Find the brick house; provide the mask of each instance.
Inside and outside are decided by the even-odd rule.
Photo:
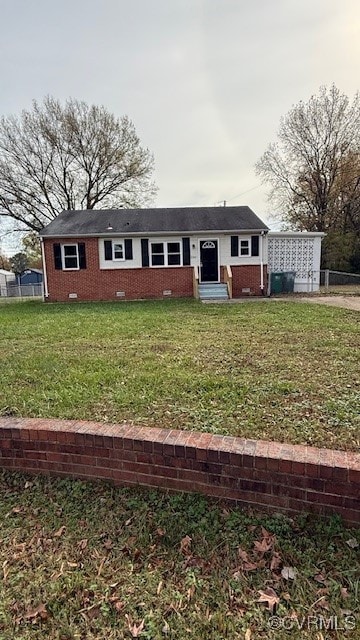
[[[64,211],[40,232],[44,272],[44,292],[46,301],[140,299],[147,298],[180,297],[219,298],[263,295],[267,289],[267,227],[248,206],[226,207],[170,208],[71,211]]]

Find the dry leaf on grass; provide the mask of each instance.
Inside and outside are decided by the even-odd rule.
[[[61,528],[52,535],[55,537],[61,537],[65,531],[66,527],[64,525],[60,527]]]
[[[46,607],[43,603],[42,603],[35,608],[29,610],[25,613],[24,618],[26,620],[30,620],[34,621],[37,617],[39,617],[44,620],[48,617],[48,613],[46,609]]]
[[[354,538],[352,538],[348,540],[347,539],[346,543],[350,548],[354,549],[358,547],[359,545],[358,541]]]
[[[325,582],[326,578],[325,574],[321,572],[322,573],[318,573],[313,576],[314,580],[318,582],[323,583]]]
[[[185,555],[189,555],[191,554],[191,550],[190,550],[192,539],[190,536],[187,535],[181,540],[180,545],[180,551]]]
[[[138,638],[142,631],[144,627],[144,619],[141,621],[139,625],[133,623],[132,618],[128,615],[126,613],[127,624],[128,622],[128,628],[133,638]]]
[[[265,603],[270,611],[271,612],[273,612],[274,608],[280,601],[280,600],[276,593],[271,587],[268,587],[263,590],[257,590],[260,595],[258,602],[263,603]]]
[[[285,565],[281,571],[281,576],[286,580],[295,580],[297,573],[297,569],[293,567],[286,566]]]

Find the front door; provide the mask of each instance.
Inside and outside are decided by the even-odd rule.
[[[218,240],[201,240],[200,243],[200,276],[201,282],[217,282],[219,277],[218,272]]]

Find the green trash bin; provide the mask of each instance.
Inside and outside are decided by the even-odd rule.
[[[273,272],[271,273],[270,284],[270,293],[273,294],[278,294],[283,292],[283,273],[281,272]]]
[[[286,272],[283,272],[282,277],[283,275],[283,286],[282,291],[285,293],[293,293],[294,291],[294,287],[295,281],[296,271],[290,271]]]

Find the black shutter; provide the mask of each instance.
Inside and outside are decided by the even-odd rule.
[[[239,255],[239,240],[238,236],[231,236],[231,256],[236,257],[240,256]]]
[[[186,266],[191,264],[190,257],[190,238],[188,237],[184,237],[186,238],[182,238],[183,259],[183,265]]]
[[[125,239],[125,259],[128,260],[132,260],[133,258],[133,254],[132,239]]]
[[[112,241],[106,240],[104,242],[104,248],[105,260],[112,260]]]
[[[141,239],[141,245],[142,265],[144,267],[148,267],[149,265],[149,243],[147,239]]]
[[[58,243],[54,243],[53,247],[54,255],[54,265],[56,270],[62,270],[62,262],[61,249],[61,245]]]
[[[79,266],[80,269],[86,269],[86,258],[85,247],[85,243],[78,243]]]
[[[251,256],[259,256],[259,236],[251,236]]]

